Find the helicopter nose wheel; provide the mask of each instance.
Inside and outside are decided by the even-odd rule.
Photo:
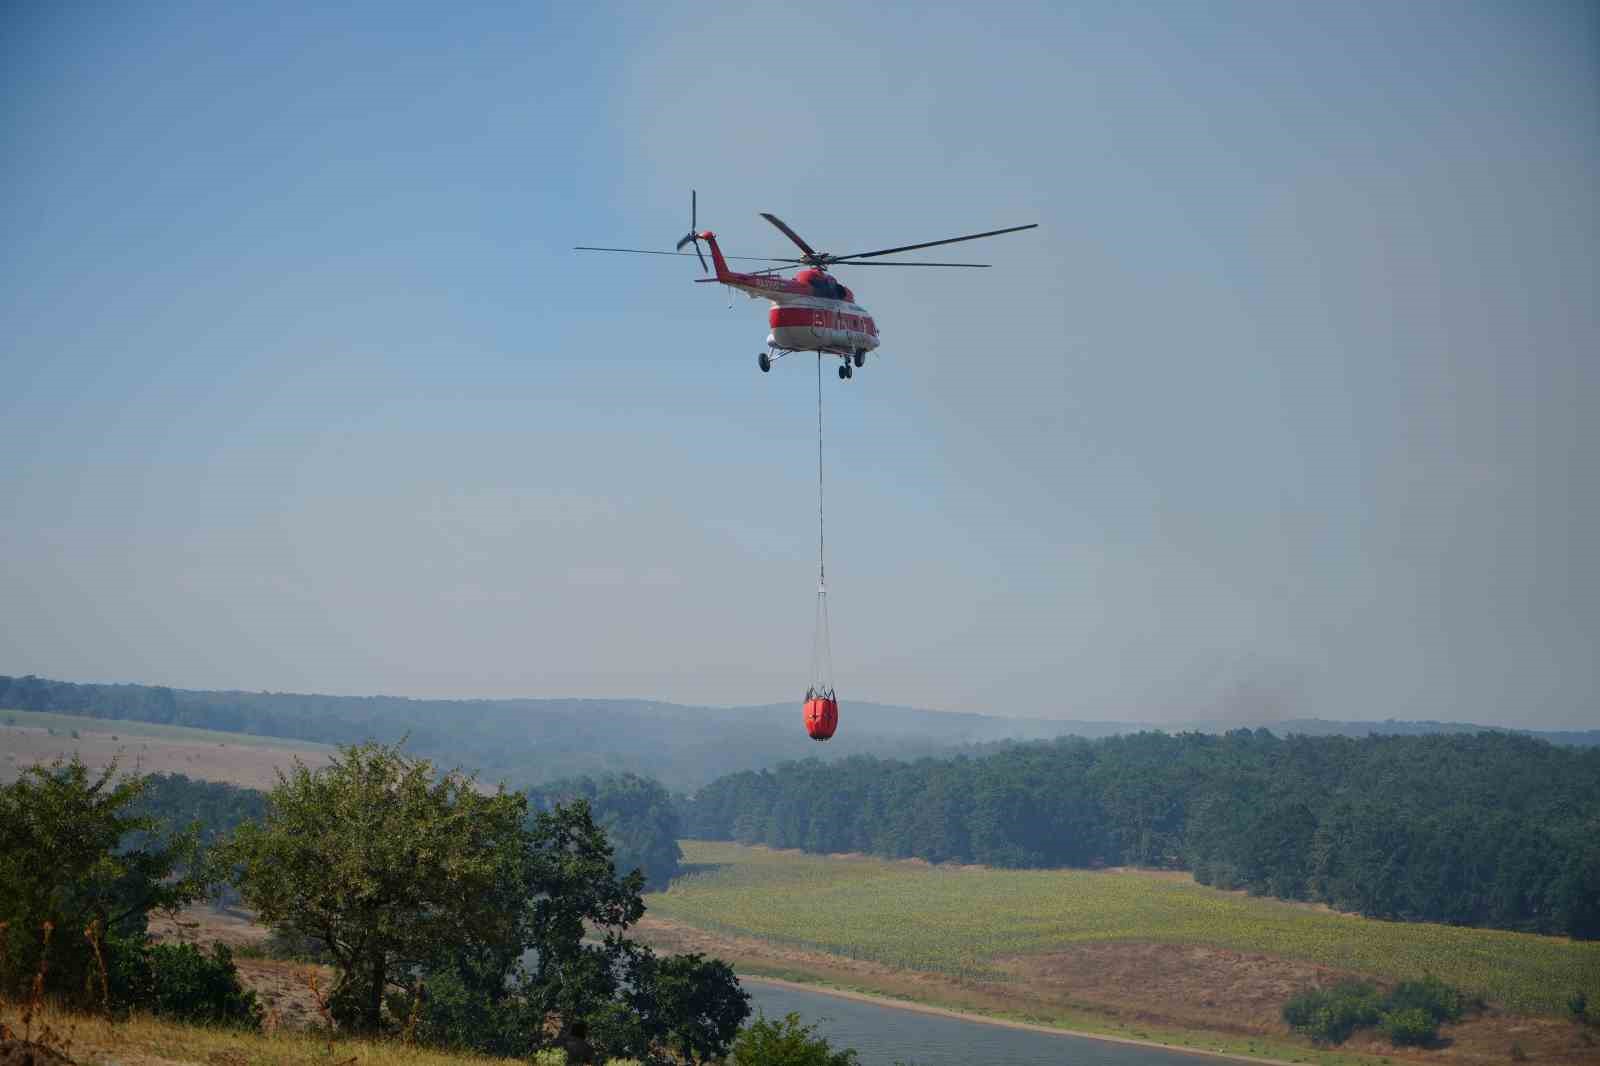
[[[765,373],[770,371],[772,363],[770,355],[766,352],[761,352],[758,357],[758,364],[761,371]]]
[[[853,354],[854,366],[859,369],[864,366],[866,355],[865,350],[858,350]]]

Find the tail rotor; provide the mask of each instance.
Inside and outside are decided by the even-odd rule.
[[[688,233],[676,243],[675,250],[681,251],[686,244],[693,244],[695,253],[701,264],[703,273],[710,273],[700,249],[697,222],[697,195],[695,190],[691,190],[691,227]]]

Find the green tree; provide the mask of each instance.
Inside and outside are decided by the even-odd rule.
[[[108,967],[117,970],[122,959],[142,952],[148,915],[153,910],[172,911],[203,896],[204,883],[197,875],[177,876],[178,867],[188,865],[196,846],[191,833],[158,840],[155,820],[130,813],[145,784],[137,777],[116,780],[116,762],[94,776],[76,755],[69,761],[28,768],[16,782],[0,787],[0,988],[15,996],[37,970],[43,948],[43,927],[52,925],[48,956],[51,992],[70,1002],[99,1002],[103,991],[96,977],[99,965],[87,931],[92,928]],[[141,833],[142,845],[128,848],[123,838]]]
[[[858,1059],[854,1049],[833,1050],[826,1039],[816,1034],[816,1026],[802,1024],[798,1013],[789,1013],[780,1021],[774,1021],[760,1015],[740,1032],[732,1047],[730,1061],[737,1066],[856,1066]]]
[[[230,865],[242,896],[266,924],[322,944],[339,970],[331,1001],[337,1019],[362,1032],[381,1028],[383,999],[388,990],[406,991],[416,973],[458,965],[477,977],[506,971],[521,951],[526,894],[525,799],[517,793],[480,794],[473,779],[454,771],[439,776],[430,762],[405,756],[398,747],[371,743],[343,748],[330,765],[313,772],[300,763],[269,792],[265,820],[241,825],[230,842],[218,849],[221,860]]]
[[[663,889],[680,871],[682,853],[677,842],[683,835],[679,815],[667,790],[658,782],[629,773],[562,780],[526,789],[532,808],[546,812],[559,804],[582,799],[588,802],[595,820],[602,826],[613,851],[613,862],[617,870],[625,873],[638,868],[645,876],[646,889]]]
[[[743,991],[731,967],[721,960],[707,959],[697,953],[653,959],[644,970],[642,1019],[644,1030],[690,1064],[724,1056],[749,1013],[748,994]]]

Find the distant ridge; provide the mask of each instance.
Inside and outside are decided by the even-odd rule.
[[[1072,736],[1091,739],[1146,730],[1221,732],[1245,725],[1224,719],[1183,724],[1055,720],[940,711],[866,702],[844,702],[842,729],[824,746],[806,738],[795,703],[726,707],[684,705],[643,699],[433,699],[180,689],[134,684],[88,684],[0,675],[0,709],[44,711],[115,720],[145,721],[332,744],[407,738],[410,749],[445,764],[480,771],[485,780],[521,785],[577,775],[628,771],[655,778],[675,790],[693,790],[725,774],[808,758],[833,759],[857,755],[910,759]],[[1433,722],[1342,722],[1298,719],[1275,723],[1249,723],[1280,734],[1365,736],[1370,733],[1514,732],[1566,746],[1600,746],[1600,731],[1546,732]]]

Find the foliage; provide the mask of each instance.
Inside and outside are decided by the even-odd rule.
[[[1437,1037],[1437,1022],[1422,1008],[1406,1008],[1386,1013],[1382,1020],[1381,1029],[1395,1046],[1424,1046],[1433,1042]]]
[[[369,1034],[382,1029],[386,1004],[390,1019],[416,1017],[416,1039],[451,1047],[520,1055],[534,1051],[549,1016],[604,1023],[608,1052],[645,1053],[653,1043],[671,1040],[691,1055],[720,1054],[749,1009],[728,967],[693,956],[661,959],[622,935],[643,913],[641,873],[617,876],[606,834],[583,799],[530,814],[522,794],[483,795],[460,773],[436,774],[430,763],[372,743],[342,750],[330,766],[314,772],[300,765],[271,791],[263,824],[244,823],[218,856],[232,867],[245,899],[280,937],[325,948],[339,973],[329,1004],[339,1022]]]
[[[911,969],[974,978],[1005,976],[995,958],[1052,951],[1077,943],[1135,940],[1201,945],[1303,960],[1338,970],[1393,980],[1419,979],[1429,974],[1511,1010],[1561,1014],[1570,990],[1585,989],[1592,1003],[1600,994],[1600,944],[1497,931],[1352,918],[1132,872],[1007,870],[923,866],[865,857],[823,857],[713,842],[684,841],[685,858],[698,872],[678,879],[670,892],[647,897],[650,913],[704,928]]]
[[[812,759],[767,771],[730,774],[699,790],[685,805],[684,824],[689,836],[824,853],[863,852],[886,857],[1010,867],[1129,865],[1190,868],[1201,883],[1292,899],[1319,900],[1362,915],[1600,938],[1600,748],[1572,749],[1509,734],[1279,738],[1264,730],[1239,729],[1225,735],[1148,733],[1095,740],[1063,739],[969,757],[893,762],[862,756],[828,764]]]
[[[1468,1004],[1462,992],[1430,974],[1419,980],[1401,981],[1385,998],[1385,1009],[1390,1011],[1409,1010],[1420,1010],[1434,1023],[1459,1021],[1467,1011]]]
[[[769,1020],[761,1013],[741,1031],[732,1046],[730,1061],[734,1066],[856,1066],[858,1059],[854,1049],[833,1050],[825,1038],[816,1034],[816,1026],[802,1024],[798,1013],[790,1013],[780,1020]]]
[[[724,1055],[749,1012],[749,995],[742,990],[732,968],[722,960],[708,959],[697,953],[652,960],[646,971],[646,985],[652,993],[641,1009],[644,1030],[688,1063],[699,1062]]]
[[[267,805],[265,792],[224,783],[192,779],[184,775],[159,773],[144,776],[141,793],[131,809],[139,816],[151,818],[164,827],[194,826],[199,847],[203,851],[224,839],[245,821],[259,821],[265,814]],[[138,837],[130,838],[136,844]]]
[[[39,967],[43,946],[40,931],[49,922],[56,932],[49,946],[48,963],[52,990],[70,1004],[100,1004],[99,962],[87,931],[95,928],[108,967],[117,966],[125,952],[140,950],[149,911],[174,909],[203,895],[200,878],[175,874],[195,853],[192,835],[157,840],[154,820],[130,813],[144,786],[140,778],[117,780],[115,763],[94,777],[75,755],[71,761],[29,768],[16,782],[0,787],[0,992],[15,996]],[[142,846],[126,847],[123,839],[134,832],[144,834]]]
[[[668,792],[659,783],[632,774],[610,774],[599,778],[583,777],[527,788],[531,808],[548,811],[558,804],[584,799],[605,832],[613,851],[613,863],[618,871],[641,870],[646,888],[663,888],[680,872],[681,852],[677,839],[682,835],[678,813]]]
[[[1292,998],[1283,1009],[1283,1018],[1291,1027],[1321,1044],[1341,1044],[1358,1028],[1378,1026],[1395,1046],[1424,1046],[1436,1040],[1440,1023],[1460,1020],[1468,1006],[1462,993],[1429,974],[1420,980],[1404,981],[1382,997],[1371,983],[1348,981],[1328,989],[1310,989]]]
[[[454,972],[445,970],[427,975],[423,985],[423,999],[414,1036],[417,1043],[427,1046],[476,1051],[491,1054],[518,1055],[525,1053],[532,1042],[522,1015],[514,1004],[482,995],[470,987]],[[409,1011],[410,1003],[405,1003],[403,1011]]]
[[[339,974],[330,999],[337,1020],[365,1033],[380,1030],[384,994],[391,988],[405,992],[408,975],[417,970],[436,971],[465,957],[481,970],[516,959],[522,939],[518,931],[525,892],[521,827],[527,810],[520,794],[480,795],[471,779],[455,772],[438,775],[426,760],[408,758],[396,747],[368,744],[343,749],[331,765],[314,772],[300,763],[271,790],[263,823],[244,822],[219,856],[233,867],[241,894],[264,922],[321,943],[333,957]]]
[[[1312,989],[1295,996],[1283,1008],[1284,1021],[1292,1028],[1320,1044],[1334,1045],[1342,1043],[1357,1029],[1375,1025],[1382,1020],[1382,1000],[1376,987],[1367,982],[1347,981],[1329,989]]]
[[[242,985],[229,948],[219,941],[208,955],[191,944],[147,944],[136,952],[122,953],[115,982],[121,1002],[151,1014],[196,1023],[252,1029],[260,1027],[263,1011],[253,992]]]

